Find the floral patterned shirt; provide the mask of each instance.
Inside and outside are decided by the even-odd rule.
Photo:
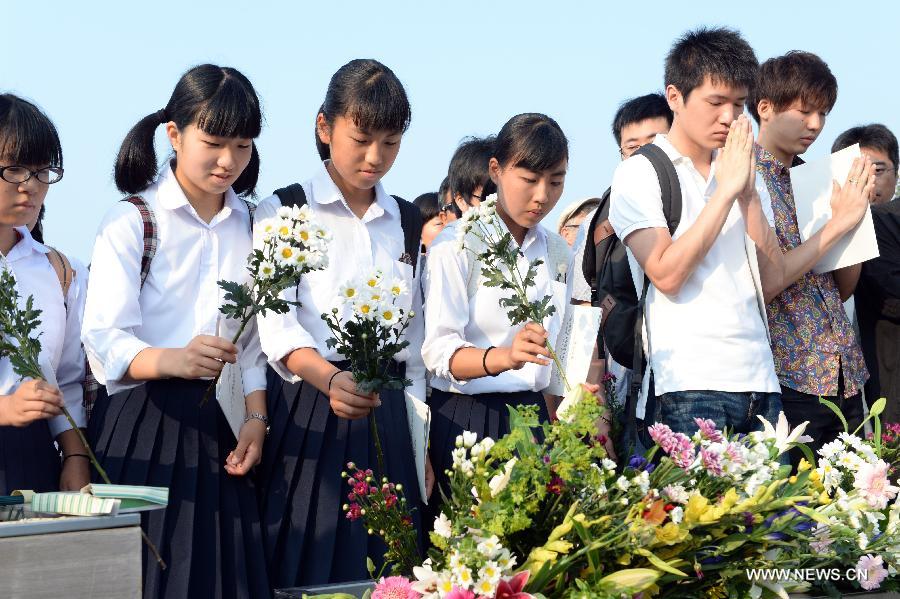
[[[817,274],[810,271],[783,291],[767,305],[767,309],[775,367],[781,385],[803,393],[820,396],[837,396],[840,376],[843,373],[845,397],[853,396],[860,391],[868,376],[860,345],[843,306],[837,284],[832,273]],[[757,171],[764,181],[772,203],[776,232],[782,251],[786,253],[802,243],[788,169],[769,152],[756,145]]]

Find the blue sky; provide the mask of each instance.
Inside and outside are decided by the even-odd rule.
[[[278,2],[188,1],[52,3],[36,8],[33,2],[5,0],[4,56],[0,87],[34,100],[49,114],[61,132],[65,158],[66,177],[47,194],[46,240],[66,252],[87,262],[101,215],[120,197],[110,177],[116,152],[127,130],[141,117],[164,106],[179,76],[192,65],[207,62],[237,67],[251,79],[262,98],[267,122],[258,143],[263,163],[258,190],[263,198],[277,187],[307,178],[318,165],[312,135],[314,117],[332,73],[351,58],[373,57],[390,66],[406,85],[413,106],[413,123],[403,140],[399,158],[384,180],[387,191],[410,199],[438,187],[457,142],[465,136],[495,133],[509,117],[521,112],[544,112],[556,118],[570,139],[570,169],[561,205],[544,222],[553,227],[562,205],[604,192],[619,157],[609,126],[616,107],[624,99],[662,88],[662,61],[674,38],[696,25],[727,25],[741,30],[762,60],[796,48],[816,52],[828,62],[839,82],[838,102],[820,139],[807,154],[813,157],[825,154],[836,135],[853,125],[877,120],[900,133],[895,37],[900,8],[894,3],[817,3],[659,2],[469,2]],[[161,158],[166,150],[160,132],[158,148]]]

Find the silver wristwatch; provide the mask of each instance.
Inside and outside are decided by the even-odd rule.
[[[266,435],[268,435],[270,430],[269,422],[267,416],[258,412],[252,412],[247,414],[244,420],[244,424],[248,422],[252,419],[256,419],[262,421],[266,426]]]

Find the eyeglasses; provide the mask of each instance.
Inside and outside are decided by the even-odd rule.
[[[64,169],[59,167],[46,167],[35,171],[19,165],[0,167],[0,176],[3,180],[13,184],[18,184],[23,183],[29,180],[34,176],[40,182],[46,184],[53,184],[58,182],[63,178]]]
[[[623,158],[629,157],[638,150],[642,146],[639,144],[635,144],[620,148],[620,153]]]

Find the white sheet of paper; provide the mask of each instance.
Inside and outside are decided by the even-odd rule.
[[[216,387],[216,399],[237,440],[240,430],[246,416],[246,406],[240,366],[237,364],[225,363],[220,377]]]
[[[566,376],[570,384],[575,385],[584,382],[587,376],[598,335],[601,313],[601,308],[596,306],[567,305],[562,325],[554,348],[565,370]],[[545,392],[563,397],[566,393],[564,384],[558,370],[554,365],[549,386]]]
[[[831,217],[830,201],[832,192],[832,181],[836,180],[841,186],[845,183],[854,159],[860,156],[859,144],[856,144],[829,156],[791,168],[790,175],[801,238],[805,241],[819,230]],[[837,243],[812,269],[817,273],[822,273],[853,265],[879,256],[871,213],[868,208],[866,214],[857,226]]]
[[[431,415],[430,409],[426,403],[415,398],[407,392],[405,395],[408,421],[412,438],[413,449],[419,484],[420,496],[423,502],[427,504],[425,477],[425,464],[428,447]]]

